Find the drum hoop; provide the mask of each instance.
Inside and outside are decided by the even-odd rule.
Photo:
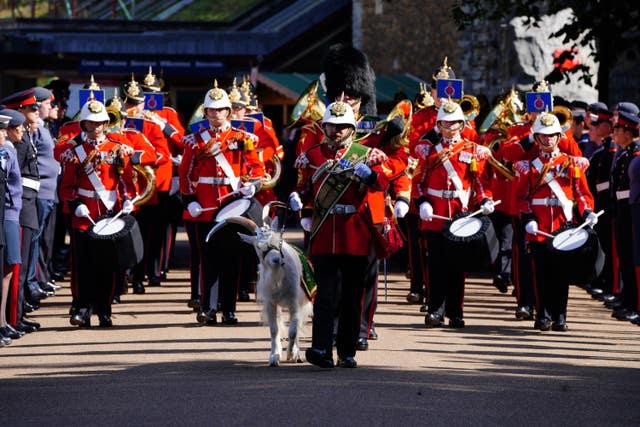
[[[574,234],[571,234],[574,229],[575,228],[571,227],[563,230],[555,235],[551,243],[553,249],[560,251],[570,251],[578,249],[585,246],[588,242],[590,236],[588,231],[584,228],[576,231]],[[577,246],[569,247],[563,245],[570,241],[576,241],[576,243],[581,243]]]
[[[241,216],[248,211],[251,206],[251,199],[240,199],[234,200],[222,206],[218,211],[215,216],[215,222],[220,222],[228,218],[237,216]],[[231,211],[237,209],[238,207],[242,208],[242,205],[246,205],[241,212],[235,212],[234,214],[230,214]]]
[[[475,235],[479,233],[483,230],[483,223],[479,218],[464,216],[465,217],[458,218],[452,221],[449,230],[452,235],[460,237],[470,237]],[[474,233],[457,233],[466,229],[468,225],[473,225],[470,229]],[[457,224],[459,226],[454,229]],[[459,225],[463,223],[465,225]]]

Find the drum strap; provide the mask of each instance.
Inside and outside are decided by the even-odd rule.
[[[233,169],[224,155],[224,154],[220,149],[220,142],[215,142],[209,149],[212,154],[217,152],[217,154],[214,154],[216,161],[224,173],[230,180],[233,191],[237,190],[239,184],[240,178],[235,176]],[[210,140],[211,140],[211,136],[208,130],[204,130],[200,135],[207,146]]]
[[[84,167],[85,172],[100,199],[108,210],[112,210],[115,204],[115,200],[109,197],[110,192],[106,190],[103,184],[97,175],[92,165],[89,161]],[[74,148],[81,163],[84,162],[87,157],[87,154],[82,145],[78,145]]]
[[[466,210],[469,202],[470,190],[464,190],[462,182],[456,171],[450,161],[447,157],[443,157],[442,161],[442,165],[447,172],[448,177],[456,188],[463,209]],[[435,148],[439,154],[443,149],[442,144],[438,143]]]
[[[550,170],[543,178],[543,182],[547,183],[553,193],[557,198],[560,201],[563,212],[568,222],[572,221],[573,214],[572,209],[574,204],[569,200],[559,184]],[[544,166],[540,158],[535,158],[531,163],[534,167],[539,173],[543,173]]]

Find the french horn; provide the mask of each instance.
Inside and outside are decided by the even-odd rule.
[[[553,107],[552,112],[557,118],[564,133],[571,127],[573,120],[573,116],[571,110],[565,106],[559,105]]]
[[[312,121],[314,122],[320,120],[324,115],[326,107],[322,101],[318,96],[318,89],[319,81],[317,80],[307,86],[294,106],[291,114],[289,127],[293,127],[301,121]]]
[[[474,95],[468,94],[464,94],[459,103],[459,104],[464,115],[466,120],[469,121],[475,119],[480,112],[480,105],[478,99]]]

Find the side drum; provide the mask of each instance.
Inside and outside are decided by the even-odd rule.
[[[604,264],[604,254],[602,250],[596,233],[593,229],[586,227],[579,229],[573,225],[567,225],[553,232],[554,237],[547,240],[548,265],[552,272],[559,280],[573,284],[587,284],[601,274]]]
[[[262,226],[263,222],[262,217],[262,212],[263,206],[254,198],[247,199],[243,198],[240,199],[232,200],[222,205],[216,214],[214,220],[217,223],[232,217],[242,216],[250,219],[255,222],[258,226]]]
[[[446,255],[451,264],[451,268],[467,272],[483,272],[488,270],[498,257],[499,245],[492,222],[487,216],[469,217],[469,212],[462,212],[454,216],[451,221],[446,224],[443,230],[446,244]]]
[[[129,215],[124,215],[114,219],[110,216],[101,217],[88,231],[88,236],[91,240],[92,250],[106,263],[115,267],[115,269],[122,270],[133,267],[141,261],[143,257],[143,242],[138,224],[134,217]]]

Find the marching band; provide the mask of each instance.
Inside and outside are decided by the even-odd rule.
[[[376,116],[374,75],[366,56],[356,48],[332,45],[322,78],[301,96],[291,128],[294,160],[283,162],[285,152],[270,120],[258,111],[255,89],[247,79],[224,90],[216,82],[204,95],[202,109],[186,130],[178,112],[162,102],[164,82],[149,71],[140,84],[131,76],[111,100],[105,101],[92,77],[77,120],[54,124],[44,103],[57,110],[66,99],[56,86],[30,88],[0,99],[0,169],[5,181],[2,237],[3,272],[0,341],[3,346],[41,326],[26,316],[58,288],[52,250],[35,248],[50,222],[69,227],[72,302],[69,324],[88,328],[95,313],[100,327],[112,327],[112,307],[127,291],[129,281],[135,294],[144,294],[146,286],[161,286],[178,223],[183,225],[189,239],[190,287],[188,305],[200,325],[226,324],[237,325],[236,301],[246,299],[256,279],[257,260],[222,217],[243,216],[260,223],[263,205],[275,199],[283,165],[293,164],[298,183],[284,197],[290,215],[298,217],[317,285],[314,307],[312,346],[306,353],[307,361],[322,368],[356,368],[355,351],[365,351],[376,337],[375,322],[379,270],[398,248],[392,237],[399,226],[407,235],[408,303],[421,305],[426,327],[464,328],[464,291],[467,274],[488,274],[501,294],[513,287],[515,317],[542,331],[568,332],[569,285],[579,285],[611,309],[614,318],[640,324],[640,217],[640,171],[639,109],[627,100],[610,109],[603,103],[568,102],[554,97],[545,81],[535,82],[523,101],[514,89],[501,99],[484,122],[476,122],[479,108],[445,60],[412,101],[402,99],[385,120]],[[54,198],[46,192],[53,159],[60,170]],[[180,206],[181,218],[169,218],[171,199]],[[327,100],[321,103],[320,82]],[[333,345],[339,358],[334,364]]]

